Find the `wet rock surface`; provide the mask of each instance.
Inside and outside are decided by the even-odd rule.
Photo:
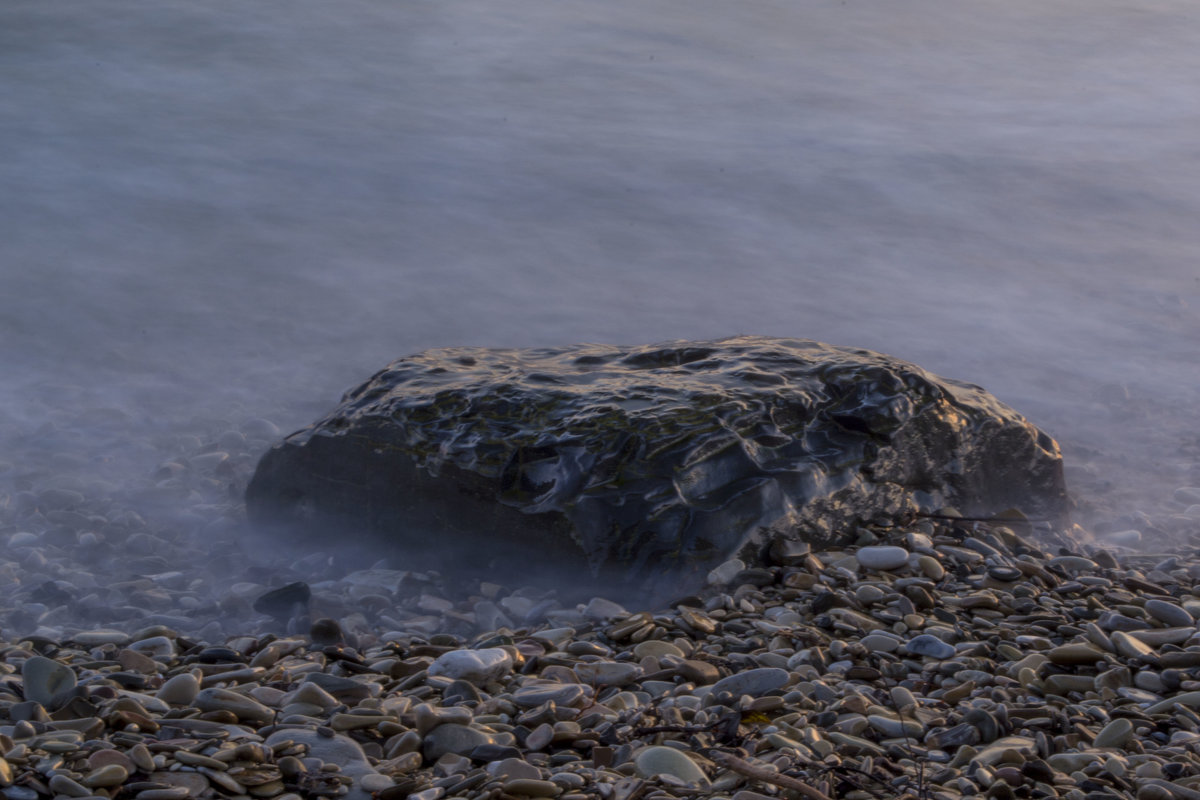
[[[1058,448],[1054,441],[978,387],[934,376],[911,364],[875,353],[800,340],[746,337],[710,342],[689,342],[625,349],[596,345],[530,350],[462,348],[430,351],[395,362],[355,390],[327,417],[286,439],[264,455],[246,492],[248,514],[259,525],[345,533],[376,547],[396,549],[417,564],[428,563],[431,538],[458,549],[455,566],[483,570],[518,564],[527,571],[538,563],[592,577],[591,587],[695,589],[711,569],[734,557],[756,565],[772,542],[791,538],[824,546],[844,538],[856,525],[954,506],[970,516],[989,516],[1017,507],[1028,516],[1065,522],[1067,503]]]

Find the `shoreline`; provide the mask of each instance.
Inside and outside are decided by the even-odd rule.
[[[633,612],[605,599],[541,612],[547,619],[530,626],[510,619],[539,605],[532,592],[482,584],[471,603],[437,598],[432,584],[408,599],[421,611],[408,630],[367,636],[320,619],[305,633],[242,635],[205,643],[160,626],[132,634],[94,629],[58,643],[37,635],[3,645],[0,793],[11,800],[57,795],[179,800],[185,797],[377,796],[386,800],[501,797],[630,798],[790,796],[796,781],[828,797],[928,796],[1189,798],[1200,783],[1200,595],[1200,558],[1129,553],[1053,554],[1005,526],[925,521],[905,530],[878,530],[860,547],[800,556],[792,567],[750,568],[675,607]],[[489,610],[512,625],[454,634]],[[347,595],[367,607],[386,589]]]
[[[1200,534],[1184,486],[1153,515],[1115,517],[1093,543],[1039,539],[1032,531],[979,522],[923,519],[904,528],[873,528],[853,547],[794,556],[787,566],[716,569],[709,588],[650,612],[600,597],[576,605],[509,574],[465,587],[385,561],[351,570],[341,540],[311,553],[254,545],[242,535],[239,488],[278,429],[263,419],[235,425],[211,421],[133,448],[159,465],[137,482],[104,483],[105,461],[94,453],[70,459],[71,428],[46,428],[21,441],[22,471],[6,470],[11,499],[0,511],[0,794],[8,800],[61,796],[181,800],[186,797],[334,797],[431,800],[536,797],[593,800],[712,797],[746,800],[803,795],[800,786],[832,798],[935,797],[1191,798],[1200,780]],[[903,559],[883,565],[862,548],[902,548]]]

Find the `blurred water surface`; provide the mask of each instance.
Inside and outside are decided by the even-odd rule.
[[[103,406],[127,415],[131,436],[144,425],[166,430],[196,414],[270,417],[286,428],[303,424],[388,360],[429,346],[644,342],[750,333],[802,337],[878,349],[986,387],[1045,426],[1075,452],[1096,457],[1108,478],[1170,488],[1200,477],[1196,455],[1200,349],[1200,9],[1193,2],[1090,0],[983,2],[608,0],[396,2],[9,0],[0,9],[0,414],[17,430]]]

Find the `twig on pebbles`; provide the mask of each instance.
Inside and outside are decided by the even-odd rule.
[[[707,758],[721,766],[754,780],[797,792],[810,800],[833,800],[829,796],[808,785],[802,781],[756,765],[731,754],[715,750],[711,750],[705,754]]]

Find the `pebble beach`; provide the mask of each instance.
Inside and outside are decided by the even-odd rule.
[[[306,554],[254,543],[242,524],[241,492],[260,454],[281,432],[267,420],[204,421],[146,442],[133,452],[114,451],[102,414],[88,420],[86,439],[66,421],[6,437],[21,460],[0,464],[0,640],[0,794],[11,800],[86,797],[180,800],[187,798],[542,798],[624,800],[663,798],[1141,798],[1200,798],[1200,488],[1177,487],[1158,513],[1116,519],[1096,532],[1053,532],[1021,520],[981,521],[942,515],[848,533],[853,543],[836,550],[793,549],[766,567],[727,562],[694,594],[652,609],[605,596],[572,603],[511,573],[468,582],[405,569],[392,555],[364,565],[346,557],[340,544]],[[152,464],[139,482],[108,483],[104,475],[120,458]]]

